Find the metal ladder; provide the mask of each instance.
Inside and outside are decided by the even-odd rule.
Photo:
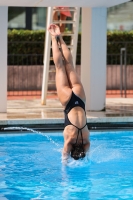
[[[72,53],[74,68],[76,64],[76,56],[77,48],[78,34],[79,24],[80,8],[78,7],[69,8],[69,12],[70,10],[72,14],[72,20],[62,20],[54,21],[53,18],[53,11],[61,11],[57,8],[53,7],[48,7],[47,14],[46,32],[45,33],[45,46],[44,55],[44,59],[43,63],[44,63],[43,73],[42,86],[42,90],[41,103],[42,105],[46,105],[46,100],[48,84],[49,68],[50,57],[51,41],[51,37],[48,31],[47,30],[48,26],[52,23],[57,24],[62,23],[67,24],[71,24],[72,26],[72,31],[71,33],[67,33],[67,32],[62,33],[62,36],[71,36],[71,41],[69,46],[68,44],[68,47]]]

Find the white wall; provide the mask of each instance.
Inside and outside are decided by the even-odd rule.
[[[55,0],[0,0],[0,5],[5,6],[18,6],[29,7],[27,6],[34,7],[40,7],[59,6],[78,7],[88,7],[86,6],[93,7],[109,7],[120,4],[126,2],[130,1],[128,0],[57,0],[59,1]]]
[[[104,110],[105,106],[106,84],[106,27],[107,9],[105,8],[82,8],[82,40],[81,61],[81,80],[83,84],[87,98],[86,107],[87,110],[96,111]]]
[[[8,7],[0,7],[0,112],[6,112],[7,106],[7,30],[8,14]]]

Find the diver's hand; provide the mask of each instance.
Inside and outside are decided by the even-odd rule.
[[[60,34],[60,30],[59,26],[58,26],[54,24],[50,24],[48,28],[48,32],[49,31],[51,35],[55,36],[59,36],[61,33]]]
[[[70,154],[66,152],[63,152],[62,155],[62,163],[65,165],[67,165],[69,157],[70,157]]]

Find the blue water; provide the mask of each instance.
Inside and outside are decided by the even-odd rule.
[[[0,134],[0,200],[44,200],[107,200],[126,200],[124,199],[133,200],[133,131],[119,131],[113,132],[91,132],[90,141],[91,139],[91,145],[90,152],[84,161],[75,161],[70,159],[67,166],[63,165],[61,161],[61,153],[63,146],[63,137],[61,132],[53,134],[48,134],[52,141],[55,141],[55,144],[43,135],[30,133],[26,134]]]

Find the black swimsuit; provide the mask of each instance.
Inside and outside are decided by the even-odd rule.
[[[85,111],[85,104],[79,97],[75,95],[73,91],[72,90],[72,95],[70,100],[67,105],[64,111],[65,117],[65,127],[69,125],[72,125],[78,129],[78,135],[80,131],[82,135],[82,129],[86,126],[87,122],[82,128],[79,128],[70,122],[69,117],[68,119],[68,114],[72,108],[77,107],[77,106],[80,107]]]

